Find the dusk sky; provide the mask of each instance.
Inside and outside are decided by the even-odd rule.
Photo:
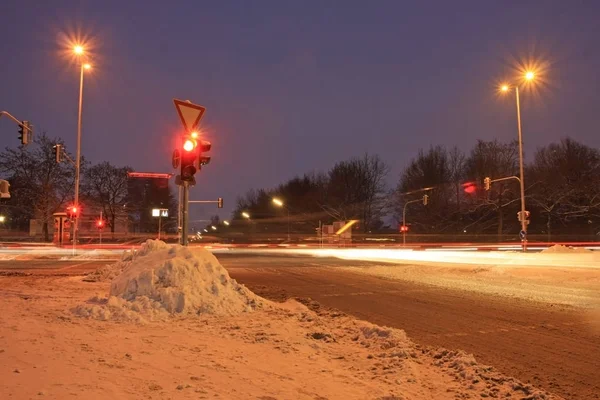
[[[40,1],[4,0],[0,17],[0,109],[33,123],[37,131],[64,138],[69,151],[75,152],[79,69],[64,56],[65,36],[88,38],[94,67],[85,77],[82,154],[94,163],[106,160],[139,171],[173,172],[170,159],[175,139],[182,131],[172,99],[188,99],[208,108],[201,125],[207,139],[213,142],[212,162],[197,175],[198,185],[191,190],[191,199],[225,198],[227,208],[220,215],[227,218],[237,196],[254,187],[272,187],[299,173],[328,170],[335,162],[368,153],[379,154],[390,166],[389,186],[395,185],[401,172],[418,150],[433,145],[456,145],[468,152],[477,139],[509,141],[517,137],[514,97],[500,97],[495,88],[503,78],[514,77],[517,62],[542,61],[544,87],[522,93],[523,132],[528,160],[538,147],[568,136],[593,147],[600,147],[600,46],[600,2],[596,1],[248,1]],[[1,147],[18,145],[16,125],[0,119]],[[195,217],[214,215],[217,208],[196,206]]]

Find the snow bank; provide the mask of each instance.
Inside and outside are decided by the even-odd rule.
[[[580,248],[570,247],[562,245],[555,245],[541,251],[541,253],[590,253],[593,251],[584,248]]]
[[[99,279],[120,272],[111,282],[109,299],[92,298],[87,305],[76,307],[75,313],[81,316],[104,320],[109,319],[143,321],[147,319],[163,319],[169,315],[194,316],[203,314],[218,315],[234,315],[250,311],[263,306],[265,301],[234,280],[211,253],[204,249],[168,245],[160,241],[147,241],[137,253],[125,255],[122,261],[97,273]]]

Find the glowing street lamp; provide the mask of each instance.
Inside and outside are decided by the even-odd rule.
[[[521,117],[520,104],[519,85],[517,84],[512,85],[504,84],[499,88],[503,92],[508,92],[511,87],[514,87],[515,93],[517,113],[518,136],[519,154],[520,182],[521,212],[522,217],[526,215],[524,176],[524,164],[523,153],[522,134]],[[522,246],[524,252],[526,249],[526,239],[528,219],[521,217],[521,229],[523,233],[522,240]],[[536,75],[533,71],[529,70],[522,75],[526,82],[531,82],[535,79]]]
[[[0,223],[4,223],[6,221],[6,217],[4,215],[0,215]]]
[[[212,227],[211,225],[211,229],[215,231],[217,230],[217,227],[213,225]]]
[[[223,222],[224,225],[229,226],[230,225],[229,221],[225,220]]]
[[[80,77],[79,100],[78,114],[77,135],[76,163],[75,180],[75,192],[74,205],[76,208],[79,204],[80,172],[81,150],[82,113],[83,91],[83,86],[84,70],[88,70],[91,69],[91,65],[82,61],[81,59],[85,52],[85,49],[82,45],[78,44],[73,47],[73,52],[80,60]],[[76,247],[78,232],[78,216],[76,216],[73,229],[73,246]]]
[[[242,212],[241,214],[244,218],[249,219],[250,219],[250,214],[246,212]]]

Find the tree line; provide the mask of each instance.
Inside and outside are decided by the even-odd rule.
[[[433,146],[428,149],[421,149],[402,171],[394,188],[385,186],[391,168],[378,156],[369,154],[337,163],[326,173],[312,173],[295,177],[271,189],[252,189],[238,199],[233,217],[238,220],[243,219],[242,212],[250,214],[254,220],[273,221],[280,224],[284,223],[284,211],[273,204],[272,198],[283,198],[294,232],[300,232],[315,228],[317,220],[327,224],[337,220],[360,219],[359,229],[363,232],[397,232],[402,219],[402,212],[407,202],[428,196],[427,205],[415,201],[408,205],[409,211],[408,225],[412,233],[433,234],[518,234],[521,227],[516,215],[520,208],[520,189],[518,180],[509,177],[519,177],[518,142],[485,141],[480,140],[467,153],[456,147]],[[594,235],[600,231],[600,151],[566,137],[559,142],[538,148],[530,162],[525,164],[525,193],[527,210],[531,212],[529,233],[549,235],[555,234]],[[492,181],[490,189],[486,191],[483,182],[488,176]],[[510,179],[493,182],[502,178]]]
[[[74,160],[73,155],[64,150],[64,141],[60,138],[50,138],[45,132],[35,136],[33,143],[15,148],[6,148],[0,155],[0,173],[9,181],[11,198],[0,203],[0,212],[7,217],[5,226],[14,230],[25,231],[30,230],[30,220],[37,220],[41,224],[44,240],[49,241],[54,212],[64,212],[74,202],[75,167],[68,159]],[[127,174],[133,170],[127,166],[117,166],[105,161],[93,165],[82,156],[80,171],[80,202],[82,210],[82,221],[97,219],[101,211],[107,227],[113,234],[119,224],[144,232],[154,231],[157,222],[148,215],[151,206],[158,206],[171,209],[171,215],[175,215],[175,202],[168,186],[155,188],[142,184],[132,184]],[[55,144],[62,144],[66,160],[59,163],[56,158]]]

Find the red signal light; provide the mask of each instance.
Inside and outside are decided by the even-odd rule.
[[[468,182],[463,184],[462,184],[464,192],[468,194],[472,194],[476,192],[477,188],[475,183],[473,182]]]
[[[98,220],[97,223],[97,227],[102,228],[104,225],[104,221],[102,220]]]
[[[183,144],[183,149],[188,152],[190,152],[194,150],[196,146],[196,142],[190,139],[186,139]]]
[[[400,232],[408,232],[409,228],[408,230],[408,226],[404,225],[400,226]]]

